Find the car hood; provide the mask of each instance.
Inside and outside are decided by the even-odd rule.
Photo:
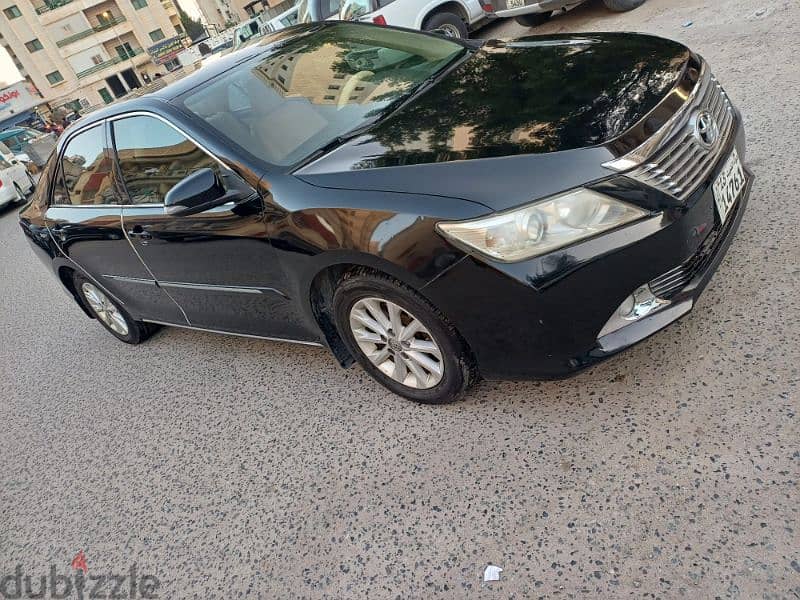
[[[548,179],[561,175],[560,189],[610,174],[600,164],[613,157],[603,144],[616,138],[642,119],[675,87],[690,57],[690,51],[678,42],[641,34],[604,33],[606,34],[533,36],[510,41],[494,40],[487,42],[434,85],[364,133],[298,171],[294,174],[313,184],[334,187],[413,192],[462,197],[497,208],[497,194],[527,182],[528,190],[552,187],[531,177],[538,174]]]

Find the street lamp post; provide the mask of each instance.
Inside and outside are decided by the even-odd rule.
[[[131,53],[129,53],[125,47],[123,42],[116,29],[116,20],[110,10],[105,10],[100,14],[111,23],[112,32],[113,32],[122,50],[130,62],[132,71],[138,82],[138,77],[136,73],[136,67],[133,61],[133,57]]]

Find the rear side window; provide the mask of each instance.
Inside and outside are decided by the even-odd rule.
[[[113,185],[110,154],[107,146],[104,126],[100,125],[78,134],[68,142],[61,159],[61,178],[56,187],[63,186],[63,193],[54,193],[53,204],[85,205],[119,204]]]
[[[177,183],[188,175],[201,168],[210,168],[219,173],[219,164],[195,144],[171,126],[154,117],[144,116],[135,116],[118,120],[112,122],[115,148],[122,178],[132,204],[163,204],[166,193]]]

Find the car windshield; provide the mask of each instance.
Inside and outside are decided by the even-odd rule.
[[[396,30],[343,23],[329,26],[311,26],[303,33],[276,34],[267,39],[273,43],[257,58],[238,65],[209,84],[188,93],[183,99],[185,107],[221,134],[268,163],[283,166],[294,164],[337,139],[382,117],[392,104],[404,99],[419,85],[466,52],[465,47],[440,37]]]

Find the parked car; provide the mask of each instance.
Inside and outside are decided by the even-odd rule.
[[[50,154],[55,146],[56,135],[52,133],[47,133],[24,127],[12,127],[0,132],[0,140],[15,156],[21,162],[38,166],[43,165],[45,160]]]
[[[0,150],[0,208],[15,202],[20,203],[24,201],[26,197],[34,188],[35,184],[24,164],[19,161],[12,155],[8,155],[4,146]]]
[[[488,0],[487,8],[491,7],[493,14],[497,17],[513,17],[521,25],[532,27],[543,24],[550,19],[555,11],[564,11],[581,4],[587,0]],[[622,12],[634,9],[643,4],[646,0],[603,0],[606,7],[613,11]]]
[[[250,40],[258,38],[263,35],[263,28],[266,22],[261,14],[238,25],[234,31],[232,49],[237,50],[244,44]]]
[[[296,5],[281,13],[268,21],[264,33],[274,32],[296,24],[298,23],[298,6]]]
[[[31,202],[21,213],[21,224],[32,245],[82,309],[122,342],[140,344],[159,324],[327,346],[344,367],[356,362],[389,390],[422,403],[453,401],[478,379],[554,378],[570,375],[639,342],[690,311],[722,259],[742,218],[753,179],[745,160],[745,138],[740,115],[704,60],[677,42],[639,34],[574,34],[529,37],[511,41],[465,42],[419,32],[336,21],[284,29],[153,94],[107,107],[85,117],[63,135]]]
[[[370,22],[380,25],[389,25],[439,33],[447,37],[458,38],[467,38],[470,31],[483,22],[489,15],[478,0],[341,0],[338,19]]]

